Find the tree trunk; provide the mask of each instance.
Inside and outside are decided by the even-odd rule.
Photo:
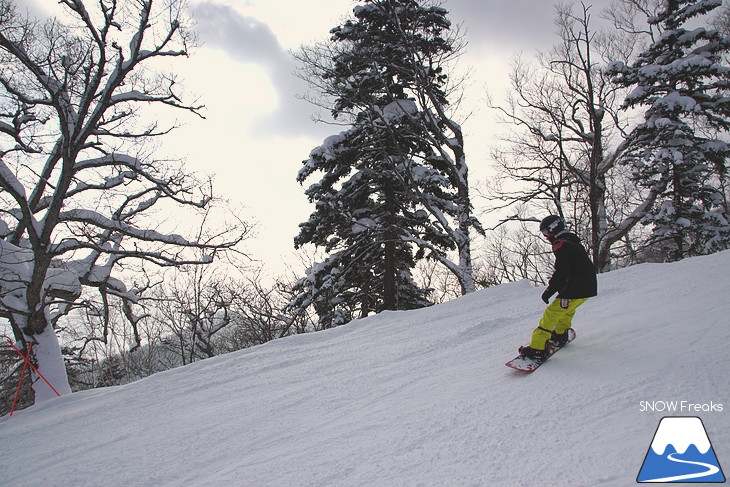
[[[462,295],[476,291],[476,287],[473,274],[473,265],[471,249],[470,230],[473,225],[471,210],[471,201],[469,196],[468,177],[468,168],[465,159],[465,155],[463,151],[463,145],[460,144],[456,152],[457,164],[460,179],[457,185],[460,205],[459,208],[460,213],[458,222],[459,226],[456,241],[459,254],[459,263],[460,275],[458,276],[461,288]],[[458,140],[462,140],[460,131]]]
[[[32,350],[31,360],[43,376],[45,380],[33,372],[33,387],[36,403],[51,399],[59,395],[66,395],[72,392],[70,387],[59,341],[50,323],[48,323],[43,332],[32,336],[34,343]],[[46,383],[46,379],[50,385]]]
[[[393,230],[395,209],[395,197],[393,185],[390,180],[386,180],[384,186],[386,225],[384,248],[383,298],[383,310],[395,310],[397,306],[396,292],[396,244],[395,240],[396,236]]]
[[[459,271],[457,275],[460,284],[462,296],[463,295],[476,291],[475,281],[473,275],[473,266],[469,236],[469,224],[463,224],[461,230],[465,238],[463,241],[459,242]]]

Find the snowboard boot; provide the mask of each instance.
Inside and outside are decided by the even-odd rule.
[[[521,356],[526,358],[530,358],[538,360],[545,360],[548,356],[548,349],[542,350],[535,349],[529,346],[523,346],[518,349]]]
[[[553,331],[552,336],[550,340],[551,344],[552,345],[557,348],[561,348],[567,344],[569,340],[569,335],[567,330],[563,334],[558,334]]]

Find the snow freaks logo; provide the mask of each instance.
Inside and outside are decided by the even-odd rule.
[[[664,417],[660,422],[637,478],[637,483],[661,483],[680,482],[703,483],[724,483],[726,479],[720,466],[701,419],[697,417]]]

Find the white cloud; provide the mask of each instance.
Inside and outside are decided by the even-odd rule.
[[[229,55],[232,61],[248,64],[253,63],[263,67],[278,98],[276,109],[260,119],[252,129],[259,136],[308,136],[323,137],[328,133],[323,127],[312,122],[313,106],[300,98],[308,91],[307,83],[294,75],[296,64],[288,48],[283,47],[279,40],[280,35],[291,38],[293,32],[299,32],[302,36],[311,31],[307,17],[291,20],[293,28],[284,29],[275,34],[271,27],[259,19],[243,13],[238,9],[224,3],[207,1],[193,6],[193,14],[197,25],[196,29],[207,47],[221,50]],[[267,3],[269,16],[280,20],[285,13],[287,18],[295,14],[297,9],[284,9],[281,1],[278,9],[271,11],[272,5]],[[304,41],[300,39],[292,49],[298,48]],[[271,12],[279,12],[279,16],[272,16]],[[310,12],[309,17],[318,18]],[[329,28],[321,33],[326,34]]]
[[[255,258],[270,258],[279,265],[279,256],[292,250],[297,224],[308,217],[306,199],[295,178],[301,162],[319,140],[305,137],[284,137],[275,133],[264,133],[257,129],[264,119],[277,111],[280,101],[280,95],[272,84],[269,71],[261,65],[235,62],[223,51],[205,47],[197,50],[191,58],[183,62],[186,91],[201,95],[200,103],[205,104],[204,120],[189,114],[181,121],[183,125],[164,138],[163,149],[173,157],[185,158],[188,168],[202,174],[215,174],[215,194],[246,206],[244,219],[256,218],[259,225],[257,240],[249,244]]]

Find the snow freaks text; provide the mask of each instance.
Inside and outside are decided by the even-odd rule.
[[[724,407],[722,403],[716,403],[712,401],[708,403],[698,403],[682,400],[674,400],[670,401],[661,400],[657,401],[640,401],[639,406],[640,412],[645,412],[678,413],[687,414],[703,412],[724,412]]]

